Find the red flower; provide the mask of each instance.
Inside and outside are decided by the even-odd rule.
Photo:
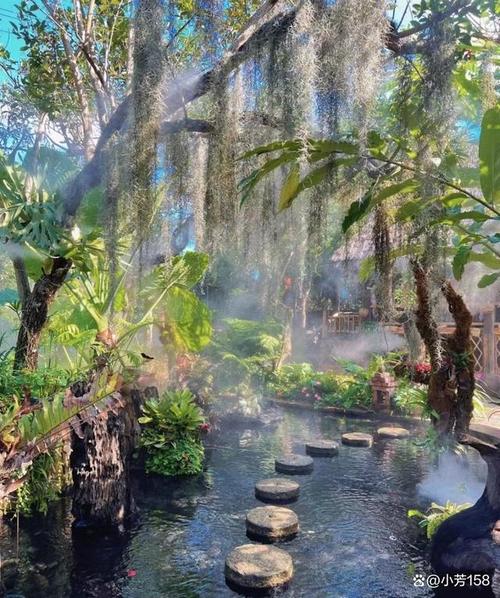
[[[199,427],[200,431],[205,432],[209,432],[210,430],[210,424],[208,423],[201,423]]]

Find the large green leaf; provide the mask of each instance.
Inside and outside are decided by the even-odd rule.
[[[453,259],[452,266],[453,273],[456,280],[460,280],[463,274],[465,266],[470,258],[471,251],[471,247],[467,245],[460,245]]]
[[[167,294],[163,303],[163,307],[166,319],[162,336],[167,343],[179,351],[198,352],[210,342],[212,332],[211,315],[209,308],[192,292],[182,287],[173,287]]]
[[[485,198],[490,204],[496,204],[500,202],[500,109],[497,107],[486,111],[482,121],[479,148],[480,172],[480,182],[482,191]]]
[[[478,283],[478,287],[480,288],[484,288],[496,282],[500,277],[500,272],[496,272],[496,273],[484,275],[480,280]]]
[[[411,193],[417,191],[420,185],[420,183],[415,179],[406,179],[406,180],[399,182],[384,188],[373,197],[373,202],[378,203],[388,198],[398,194]]]
[[[291,204],[299,192],[300,176],[300,168],[298,164],[294,164],[291,169],[287,177],[281,190],[278,206],[278,211],[281,211],[290,207]]]
[[[209,262],[209,258],[208,254],[197,252],[189,251],[180,256],[177,256],[172,259],[172,266],[183,265],[183,272],[179,283],[189,288],[194,287],[203,277],[208,267]]]
[[[276,158],[271,159],[265,162],[260,168],[256,169],[249,175],[240,181],[238,185],[242,194],[240,202],[240,205],[244,204],[247,200],[258,182],[264,178],[268,174],[274,170],[287,163],[296,161],[300,155],[299,151],[286,151]]]
[[[344,219],[342,223],[342,228],[343,234],[347,232],[351,226],[363,218],[372,206],[372,190],[370,189],[360,200],[353,202],[350,206],[347,214]]]
[[[36,158],[33,149],[28,149],[23,160],[23,168],[30,174],[38,179],[39,185],[50,192],[54,192],[62,188],[65,183],[76,173],[78,167],[74,160],[66,152],[43,146],[39,148]]]

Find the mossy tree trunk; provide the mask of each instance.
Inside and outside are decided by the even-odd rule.
[[[15,352],[14,369],[19,370],[25,368],[31,370],[36,370],[38,362],[40,338],[47,320],[49,308],[56,294],[63,284],[72,264],[70,260],[62,257],[58,257],[53,260],[50,272],[44,273],[36,283],[24,302],[22,307],[20,328],[18,334]]]
[[[441,337],[432,309],[429,273],[416,259],[412,264],[417,294],[416,325],[428,353],[431,365],[431,373],[428,391],[428,405],[432,412],[432,419],[440,435],[454,434],[459,440],[468,431],[473,409],[474,379],[474,369],[470,335],[471,331],[472,317],[461,296],[456,292],[447,280],[442,283],[441,290],[447,302],[449,311],[455,322],[455,333],[447,339]]]

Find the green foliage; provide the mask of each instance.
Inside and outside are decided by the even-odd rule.
[[[344,408],[367,407],[371,401],[371,390],[365,368],[358,366],[347,374],[340,374],[333,372],[319,372],[314,370],[309,363],[285,365],[271,375],[267,384],[267,389],[281,399],[312,402],[317,406],[332,406]]]
[[[325,169],[338,174],[341,167],[348,166],[360,172],[366,169],[366,162],[374,161],[384,166],[359,199],[351,203],[342,223],[342,230],[344,234],[355,224],[359,222],[377,206],[389,199],[399,201],[395,217],[396,222],[404,222],[412,219],[424,209],[435,208],[436,217],[431,224],[437,226],[446,225],[455,235],[453,255],[453,273],[459,280],[467,263],[476,262],[494,270],[500,270],[500,252],[495,246],[500,240],[500,236],[485,232],[496,226],[500,218],[499,195],[500,153],[498,149],[498,138],[500,127],[500,108],[496,107],[486,111],[482,123],[479,150],[482,198],[470,192],[469,173],[458,167],[460,155],[449,153],[436,159],[439,168],[432,172],[423,172],[417,160],[417,154],[404,139],[389,135],[385,140],[377,131],[368,132],[368,145],[361,153],[356,143],[315,139],[282,141],[264,145],[244,154],[242,158],[267,155],[275,155],[240,182],[242,202],[246,201],[258,183],[276,169],[288,164],[290,169],[282,188],[279,203],[279,209],[289,208],[296,197],[305,189],[320,184],[324,177],[316,178],[311,170],[301,181],[299,174],[304,152],[310,165],[320,161]],[[431,198],[421,197],[423,177],[429,177],[442,192]],[[482,276],[479,284],[482,289],[498,280],[498,272]],[[422,252],[423,248],[419,246],[403,249],[406,254]],[[362,275],[366,278],[367,264]],[[309,175],[309,184],[303,184]]]
[[[209,343],[212,335],[211,313],[209,309],[192,291],[179,287],[173,287],[167,295],[162,305],[166,318],[161,337],[167,344],[172,345],[177,351],[186,352],[199,352]]]
[[[269,373],[273,371],[281,353],[283,325],[275,320],[258,321],[229,318],[222,321],[225,328],[216,335],[214,340],[207,350],[207,356],[214,366],[214,382],[218,390],[230,389],[234,391],[238,389],[248,389],[251,384],[260,384]]]
[[[156,267],[151,274],[147,286],[141,293],[149,302],[150,306],[141,321],[146,323],[148,318],[154,317],[155,323],[160,327],[162,340],[168,349],[180,352],[199,352],[209,343],[212,333],[211,313],[204,303],[198,298],[192,289],[204,276],[210,260],[206,254],[194,252],[187,252],[180,256],[176,256],[167,262]]]
[[[16,506],[20,513],[27,516],[37,513],[47,514],[50,503],[58,499],[63,491],[70,481],[69,470],[66,470],[64,459],[64,451],[60,448],[56,448],[50,452],[44,453],[36,457],[26,473],[26,478],[22,486],[17,490],[16,501]]]
[[[486,111],[483,117],[479,147],[480,173],[480,179],[481,189],[485,199],[492,204],[500,204],[500,108],[498,107]]]
[[[200,438],[200,426],[205,422],[201,410],[195,402],[192,393],[186,389],[178,391],[168,391],[163,394],[160,399],[148,399],[142,407],[143,416],[139,417],[139,422],[143,425],[140,442],[141,446],[145,448],[147,456],[146,461],[146,471],[168,476],[173,475],[192,475],[200,472],[202,468],[204,451]]]
[[[427,386],[416,384],[404,379],[398,381],[399,382],[397,390],[394,397],[394,402],[397,408],[404,414],[413,415],[419,412],[423,416],[428,415],[427,394]]]
[[[192,437],[186,437],[170,442],[166,447],[150,450],[146,462],[146,472],[167,476],[182,476],[195,475],[201,472],[203,467],[204,449],[199,439]]]
[[[24,370],[14,372],[12,366],[12,355],[9,353],[0,358],[0,405],[8,405],[15,400],[21,401],[26,397],[39,400],[50,397],[62,390],[68,387],[78,374],[77,372],[63,369],[58,367],[43,367],[33,371]]]
[[[448,501],[444,506],[433,503],[425,513],[415,509],[408,510],[408,517],[419,519],[419,525],[426,530],[427,539],[431,540],[435,534],[441,523],[453,515],[471,506],[469,503],[457,504]]]

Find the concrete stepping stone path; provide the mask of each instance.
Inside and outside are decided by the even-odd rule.
[[[225,576],[228,583],[244,590],[270,590],[286,584],[293,577],[293,564],[291,556],[283,550],[273,546],[256,544],[247,544],[234,548],[227,557],[225,563]]]
[[[256,498],[266,502],[276,502],[280,503],[289,502],[297,499],[301,488],[297,482],[284,478],[270,478],[258,481],[255,485],[255,494]]]
[[[284,540],[296,535],[299,530],[299,521],[295,512],[290,509],[280,506],[264,506],[254,508],[247,513],[246,522],[247,533],[251,539],[262,539],[271,541]]]
[[[382,427],[377,430],[377,435],[383,438],[396,439],[406,438],[410,436],[410,432],[406,429],[401,427]]]
[[[281,473],[292,474],[290,475],[308,474],[312,472],[314,467],[314,461],[310,456],[306,456],[295,454],[288,454],[276,458],[275,463],[275,468],[277,472]]]
[[[341,438],[344,445],[359,447],[370,447],[373,442],[373,436],[370,434],[359,432],[351,432],[347,433],[344,433]]]
[[[306,452],[309,455],[315,457],[331,457],[337,455],[339,447],[337,442],[333,441],[319,439],[310,441],[305,444]]]

